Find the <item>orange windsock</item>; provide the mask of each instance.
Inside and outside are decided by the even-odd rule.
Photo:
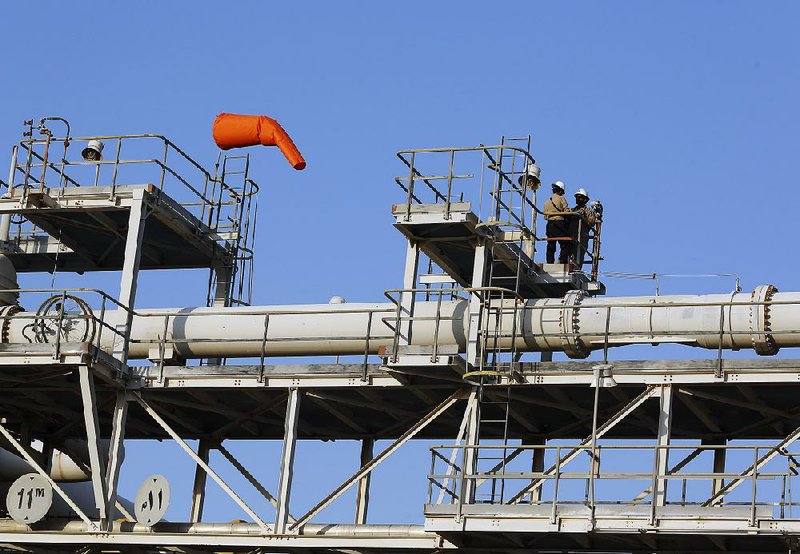
[[[292,166],[297,170],[302,170],[307,166],[303,157],[289,136],[277,121],[266,116],[220,113],[213,123],[213,137],[217,145],[224,150],[261,144],[265,146],[277,146]]]

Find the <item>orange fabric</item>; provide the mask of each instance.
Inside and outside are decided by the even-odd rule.
[[[286,132],[277,121],[266,116],[220,113],[213,123],[213,137],[217,145],[224,150],[261,144],[265,146],[277,146],[295,169],[300,170],[306,168],[306,162],[294,143]]]

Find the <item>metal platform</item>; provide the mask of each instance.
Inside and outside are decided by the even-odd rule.
[[[152,184],[122,186],[70,187],[55,190],[19,192],[0,199],[0,214],[12,214],[25,217],[41,231],[23,232],[11,237],[0,250],[9,257],[20,272],[51,272],[55,270],[78,272],[101,270],[122,270],[131,210],[134,205],[147,214],[142,237],[141,269],[203,268],[230,263],[232,239],[230,233],[217,233],[176,201]]]
[[[590,280],[589,276],[581,272],[572,271],[569,265],[547,265],[535,263],[528,254],[517,246],[518,236],[511,237],[512,232],[502,230],[499,225],[481,222],[468,202],[455,202],[448,205],[443,203],[429,204],[413,204],[408,212],[408,206],[401,204],[394,205],[392,211],[395,218],[395,227],[410,241],[418,245],[419,249],[448,274],[459,286],[468,287],[473,283],[475,249],[480,242],[487,241],[492,258],[495,263],[494,280],[500,286],[506,284],[508,288],[513,288],[515,279],[519,278],[519,295],[524,298],[562,297],[569,290],[582,290],[592,294],[604,294],[605,288],[601,283]]]
[[[260,358],[183,360],[174,356],[167,315],[159,338],[149,343],[150,360],[128,361],[138,269],[213,266],[234,252],[245,253],[247,185],[223,188],[234,195],[232,217],[219,219],[225,170],[215,176],[188,161],[202,188],[181,177],[177,188],[165,189],[161,180],[116,180],[124,140],[150,138],[185,161],[188,157],[162,137],[118,137],[116,159],[104,162],[114,173],[109,181],[100,180],[102,163],[67,159],[49,159],[40,139],[22,141],[29,159],[12,165],[12,174],[24,176],[0,201],[0,232],[10,222],[6,251],[22,271],[122,269],[119,299],[91,289],[37,292],[50,295],[37,312],[6,311],[0,348],[0,445],[24,458],[39,476],[49,475],[49,449],[61,449],[89,476],[92,499],[67,518],[51,516],[31,525],[0,514],[0,551],[247,552],[561,552],[782,552],[800,545],[800,505],[790,493],[800,482],[800,403],[800,359],[726,359],[721,348],[715,359],[582,362],[538,361],[515,350],[520,331],[486,324],[534,298],[605,292],[596,279],[600,245],[593,249],[590,275],[565,267],[536,264],[536,187],[524,179],[533,162],[528,145],[405,151],[398,154],[410,173],[396,180],[407,194],[406,203],[394,206],[395,226],[409,239],[402,289],[387,291],[396,315],[380,319],[393,330],[394,342],[374,356],[372,332],[386,341],[386,329],[365,317],[364,356],[292,365],[270,355],[269,312],[264,313]],[[173,440],[196,468],[187,522],[139,522],[116,501],[124,440]],[[417,477],[429,486],[427,502],[419,507],[419,524],[370,524],[369,503],[396,500],[369,494],[371,473],[406,443],[418,439],[442,441],[430,449],[430,471]],[[329,490],[311,491],[318,500],[301,515],[292,499],[294,461],[298,440],[360,440],[358,469]],[[438,312],[415,313],[418,298],[434,306],[457,296],[463,301],[463,345],[413,344],[414,325],[439,328],[453,323]],[[275,494],[227,449],[231,441],[282,441]],[[208,478],[246,514],[247,521],[214,524],[203,519]],[[209,453],[216,450],[270,505],[255,509],[223,479]],[[319,523],[321,511],[353,489],[353,525]],[[207,303],[225,307],[234,301],[230,275],[221,275]],[[33,319],[15,345],[8,342],[9,317]],[[67,312],[64,301],[86,293],[94,295],[79,311]],[[420,159],[428,153],[442,157],[445,166],[423,171]],[[145,157],[163,178],[174,174],[164,158]],[[421,254],[438,277],[422,283]],[[72,172],[83,167],[94,172],[94,181],[82,181]],[[460,156],[475,155],[473,169],[461,169]],[[487,195],[488,216],[474,195]],[[563,328],[563,338],[575,338],[580,330]],[[70,498],[53,480],[54,494]],[[376,440],[389,443],[375,453]],[[78,453],[74,439],[85,440]]]

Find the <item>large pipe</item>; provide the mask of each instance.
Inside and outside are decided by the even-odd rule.
[[[306,163],[296,146],[288,134],[277,121],[266,116],[220,113],[215,120],[212,131],[215,142],[223,150],[257,145],[272,146],[277,146],[295,169],[300,170],[306,168]]]
[[[780,347],[800,346],[800,292],[778,293],[768,284],[751,292],[697,296],[661,296],[593,298],[572,291],[562,298],[531,300],[523,304],[495,301],[485,323],[492,347],[504,350],[533,351],[562,351],[572,358],[585,358],[592,350],[623,345],[674,343],[713,349],[734,349],[753,348],[758,354],[775,354]],[[139,310],[132,323],[130,358],[159,358],[161,349],[180,358],[339,355],[375,353],[394,344],[397,308],[393,303],[357,304]],[[410,342],[416,345],[456,345],[461,353],[466,350],[468,301],[416,302]],[[8,318],[8,342],[27,343],[31,332],[25,332],[35,315],[23,312]],[[119,311],[106,315],[110,326],[123,321]],[[101,343],[110,349],[113,334],[106,328]]]

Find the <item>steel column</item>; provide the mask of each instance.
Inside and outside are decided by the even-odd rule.
[[[106,487],[107,495],[106,512],[108,516],[106,522],[106,528],[110,528],[113,519],[113,510],[117,502],[118,490],[117,490],[120,471],[122,463],[122,453],[128,409],[128,396],[126,391],[122,390],[116,392],[116,400],[112,420],[112,430],[109,447],[106,474]]]
[[[356,504],[355,519],[354,523],[362,525],[367,523],[367,515],[369,503],[369,498],[371,478],[371,473],[368,473],[358,480],[356,492]],[[375,440],[370,438],[361,440],[360,463],[361,468],[366,465],[374,458],[374,448]]]
[[[470,295],[469,304],[469,321],[466,350],[466,360],[476,371],[482,367],[481,361],[483,354],[481,346],[480,327],[481,329],[481,317],[483,309],[483,296],[484,292],[474,292]],[[471,284],[473,288],[479,288],[484,286],[488,251],[485,243],[480,243],[475,249],[473,265],[472,282]]]
[[[660,387],[660,406],[658,422],[657,448],[656,452],[657,460],[656,470],[657,474],[653,499],[656,506],[664,506],[666,501],[668,466],[669,451],[668,447],[671,439],[671,434],[673,395],[673,388],[670,384]]]
[[[285,415],[284,437],[280,469],[280,473],[278,489],[276,521],[274,530],[275,534],[286,534],[289,522],[290,501],[294,460],[297,436],[297,430],[299,418],[299,409],[301,393],[296,387],[289,390]]]
[[[100,447],[99,434],[99,427],[96,398],[93,374],[88,366],[80,366],[78,370],[84,420],[87,436],[87,447],[91,470],[91,475],[95,504],[99,511],[100,518],[105,519],[109,517],[107,502],[108,498],[105,466],[105,461]]]
[[[144,193],[143,189],[134,190],[129,213],[127,234],[125,243],[124,258],[121,274],[120,291],[118,299],[121,304],[132,310],[134,306],[142,248],[145,221],[147,214],[145,208]],[[124,327],[117,328],[126,338],[119,347],[114,347],[114,354],[124,362],[127,361],[129,345],[127,339],[132,322],[132,312],[127,312]],[[119,339],[115,336],[115,346]]]
[[[189,521],[193,523],[201,522],[202,518],[204,503],[207,478],[207,474],[200,465],[196,465],[193,484],[192,501]],[[197,455],[206,465],[209,461],[211,441],[208,439],[200,439],[198,442],[198,450]]]
[[[407,345],[411,343],[413,329],[411,318],[413,318],[415,302],[415,292],[402,292],[400,299],[400,310],[401,321],[397,322],[401,344]],[[416,289],[420,250],[417,244],[409,240],[407,246],[403,280],[403,289],[408,290]]]

